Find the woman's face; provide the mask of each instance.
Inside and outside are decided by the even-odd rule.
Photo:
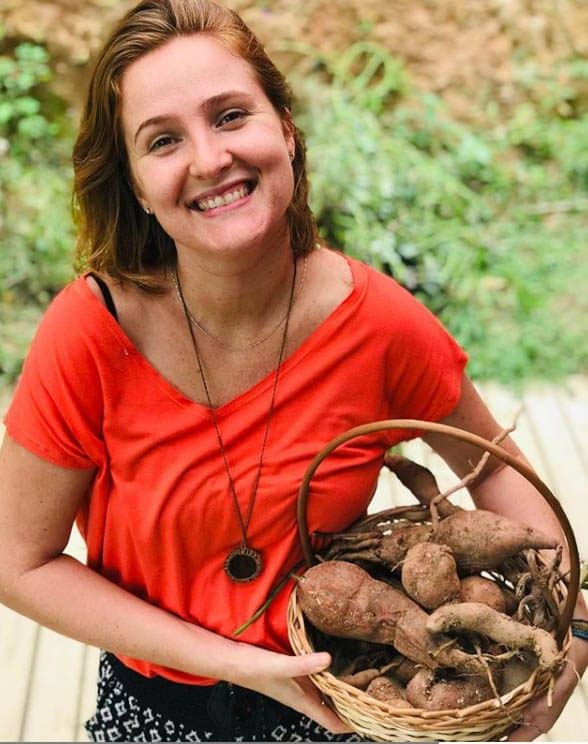
[[[287,240],[286,210],[293,196],[293,174],[290,158],[294,143],[290,118],[280,117],[265,94],[248,63],[231,53],[210,35],[196,34],[177,38],[138,59],[127,68],[121,80],[121,117],[133,183],[138,199],[153,212],[161,226],[175,242],[179,252],[196,250],[225,259],[249,247],[275,246],[277,240]]]

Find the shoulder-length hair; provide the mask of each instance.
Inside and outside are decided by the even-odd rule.
[[[106,42],[95,64],[73,152],[74,183],[73,192],[74,215],[78,230],[76,254],[79,265],[137,285],[147,290],[158,290],[162,273],[175,265],[176,251],[173,241],[153,217],[144,213],[133,192],[121,123],[121,78],[127,67],[139,58],[176,37],[200,32],[210,34],[232,52],[250,64],[269,100],[282,118],[289,116],[292,106],[292,93],[284,77],[269,58],[259,40],[238,14],[212,0],[143,0],[123,17]],[[286,215],[292,248],[296,255],[304,255],[313,249],[317,238],[316,226],[308,202],[309,189],[306,168],[306,151],[303,135],[294,125],[295,153],[293,164],[295,191]]]

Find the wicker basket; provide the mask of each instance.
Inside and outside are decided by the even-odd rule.
[[[322,672],[312,676],[313,681],[327,699],[342,720],[363,737],[373,741],[495,741],[508,730],[521,723],[524,709],[531,700],[548,690],[554,681],[554,671],[537,668],[525,683],[503,696],[461,709],[432,711],[405,707],[396,707],[373,698],[366,693],[341,681],[329,672]],[[561,608],[559,623],[555,635],[564,659],[569,642],[569,626],[578,591],[580,566],[577,547],[573,532],[565,514],[556,498],[531,469],[495,444],[468,432],[445,425],[415,420],[386,420],[356,427],[335,438],[316,456],[306,472],[299,492],[298,509],[298,524],[301,543],[307,565],[312,565],[314,561],[306,520],[306,506],[312,477],[322,461],[336,448],[355,437],[387,430],[412,430],[440,433],[477,446],[488,451],[514,468],[531,482],[546,500],[558,518],[566,539],[570,561],[569,583],[557,582],[553,591],[555,600]],[[288,608],[288,632],[295,654],[305,654],[314,650],[305,626],[305,621],[294,589]],[[403,518],[426,521],[429,515],[428,509],[419,507],[400,507],[386,512],[386,519]]]

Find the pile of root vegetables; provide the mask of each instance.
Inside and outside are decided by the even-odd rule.
[[[460,509],[447,501],[448,492],[441,494],[431,471],[399,455],[388,456],[385,463],[426,508],[392,510],[368,517],[344,532],[334,536],[319,561],[298,580],[297,595],[314,647],[332,653],[331,671],[338,679],[396,707],[442,710],[462,708],[504,695],[527,680],[538,666],[556,674],[563,661],[554,636],[560,616],[554,586],[562,579],[559,568],[563,549],[552,538],[531,527],[521,525],[489,511]]]

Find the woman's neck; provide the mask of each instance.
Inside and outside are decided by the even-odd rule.
[[[193,254],[178,254],[178,277],[187,306],[201,328],[227,345],[238,345],[254,339],[279,319],[286,311],[293,280],[294,260],[289,246],[281,250],[270,249],[258,256],[241,259],[230,264],[211,260],[207,261]]]

